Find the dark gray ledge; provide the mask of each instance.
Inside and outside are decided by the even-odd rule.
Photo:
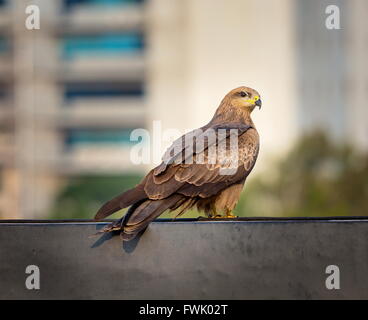
[[[257,218],[239,219],[235,221],[214,221],[190,219],[163,220],[152,223],[140,239],[131,243],[122,243],[119,237],[88,237],[106,224],[89,221],[4,220],[0,222],[0,299],[368,299],[368,219],[364,217],[337,218],[279,218],[273,219]],[[41,290],[27,290],[25,286],[26,277],[25,270],[28,265],[37,265],[41,271]],[[340,290],[328,290],[324,284],[328,275],[324,272],[328,265],[337,265],[340,270]]]

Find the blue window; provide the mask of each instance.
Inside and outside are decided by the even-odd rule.
[[[130,134],[133,129],[72,129],[66,131],[65,138],[65,145],[68,147],[90,145],[109,145],[113,144],[125,146],[136,142],[130,142]]]
[[[125,33],[111,33],[92,35],[68,36],[64,37],[61,43],[61,48],[63,59],[72,59],[77,56],[103,56],[120,55],[138,53],[143,50],[144,43],[142,34],[137,32],[129,32]]]
[[[145,0],[64,0],[64,7],[68,9],[74,6],[75,5],[79,5],[83,4],[90,5],[112,6],[122,6],[120,5],[139,3],[143,2]]]
[[[10,90],[8,89],[10,89],[8,84],[0,82],[0,99],[5,99],[9,96],[10,92]]]
[[[9,48],[7,39],[3,38],[0,38],[0,54],[8,50]]]
[[[104,98],[109,97],[114,98],[135,97],[139,97],[143,96],[143,82],[131,83],[110,82],[80,83],[75,83],[71,82],[64,85],[64,98],[66,101],[70,101],[74,99],[83,98],[97,98],[102,97]]]

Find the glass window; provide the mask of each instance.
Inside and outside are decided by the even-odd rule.
[[[64,86],[64,99],[67,101],[80,98],[102,98],[109,97],[113,98],[136,97],[141,97],[143,94],[143,83],[139,82],[135,83],[105,82],[101,82],[91,83],[66,83]]]
[[[128,4],[140,3],[144,1],[145,0],[64,0],[64,7],[68,9],[76,5],[91,5],[110,6],[118,6]]]
[[[124,145],[131,144],[130,138],[130,134],[133,129],[71,129],[66,131],[65,140],[65,145],[68,147],[80,146],[91,145],[104,145],[119,144]]]
[[[7,39],[6,39],[2,37],[0,37],[0,54],[1,54],[8,50],[8,48],[9,48]]]
[[[101,56],[122,55],[138,53],[142,51],[144,44],[142,34],[137,32],[131,32],[127,33],[110,33],[98,35],[91,35],[67,36],[62,39],[61,46],[62,57],[65,59],[71,59],[82,56]]]

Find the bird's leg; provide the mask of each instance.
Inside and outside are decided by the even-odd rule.
[[[238,218],[238,216],[233,215],[231,210],[227,209],[226,210],[226,218]]]
[[[214,203],[212,203],[211,206],[211,215],[210,213],[209,218],[221,218],[221,215],[217,213],[217,211],[216,207]]]

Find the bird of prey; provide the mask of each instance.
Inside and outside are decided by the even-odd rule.
[[[182,214],[189,209],[194,207],[203,212],[210,218],[222,217],[233,218],[232,211],[238,202],[244,183],[254,166],[259,152],[259,136],[251,117],[251,113],[257,105],[261,109],[260,95],[256,90],[242,86],[231,91],[224,97],[211,120],[207,125],[186,134],[174,142],[164,155],[162,163],[150,171],[136,187],[117,196],[103,205],[96,214],[95,219],[100,220],[123,208],[130,207],[125,215],[119,220],[103,228],[101,232],[107,232],[118,231],[125,242],[131,240],[166,210],[178,210],[178,216]]]

